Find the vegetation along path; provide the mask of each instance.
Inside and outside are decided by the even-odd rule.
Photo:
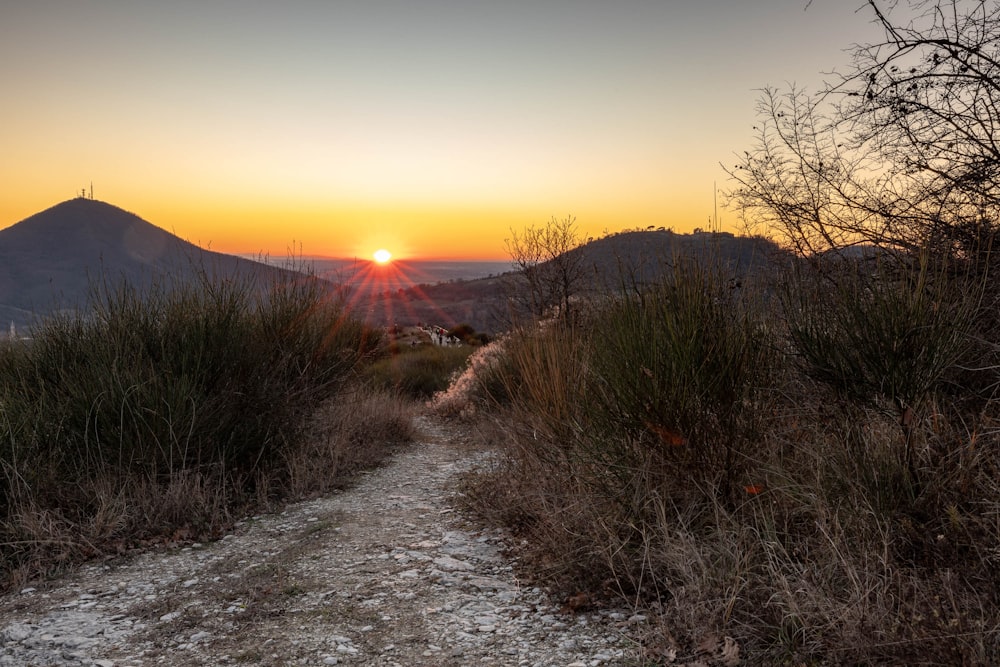
[[[567,614],[541,590],[519,581],[500,533],[484,532],[462,517],[456,506],[457,477],[472,466],[487,463],[489,454],[462,444],[455,429],[428,416],[418,416],[418,441],[381,468],[366,474],[350,489],[326,498],[294,504],[279,514],[260,516],[241,522],[232,534],[217,542],[149,553],[115,562],[88,565],[60,580],[30,587],[0,599],[0,665],[98,665],[105,667],[156,665],[609,665],[630,663],[635,649],[628,636],[641,629],[645,618],[624,610]]]

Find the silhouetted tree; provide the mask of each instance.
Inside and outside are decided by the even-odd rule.
[[[793,248],[807,255],[866,242],[904,252],[924,248],[956,258],[984,259],[997,232],[1000,214],[1000,5],[992,0],[914,0],[884,3],[870,0],[865,4],[883,33],[878,42],[853,46],[850,69],[814,97],[794,88],[784,91],[765,89],[760,102],[756,144],[728,171],[738,185],[728,194],[749,223],[765,223],[778,231]]]
[[[580,289],[584,275],[583,255],[578,249],[583,241],[576,228],[575,217],[569,216],[559,221],[554,217],[542,227],[529,226],[519,233],[511,229],[511,237],[504,242],[513,264],[523,279],[523,289],[516,290],[512,296],[534,317],[540,317],[554,308],[558,308],[560,317],[568,322],[572,318],[572,298]]]

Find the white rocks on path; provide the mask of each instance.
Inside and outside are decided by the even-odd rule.
[[[540,589],[522,585],[501,553],[504,537],[500,532],[482,532],[463,519],[454,504],[456,475],[483,459],[456,445],[446,426],[420,416],[418,442],[395,457],[387,466],[364,475],[355,487],[330,497],[289,506],[283,513],[246,519],[233,534],[216,543],[142,555],[115,565],[90,565],[49,586],[38,585],[0,598],[0,667],[203,665],[436,665],[586,666],[622,664],[634,655],[627,633],[644,619],[618,610],[566,616]]]

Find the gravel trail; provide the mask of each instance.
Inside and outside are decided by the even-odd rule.
[[[503,556],[504,534],[476,527],[456,507],[456,476],[486,460],[486,454],[453,443],[460,438],[448,425],[421,415],[417,442],[397,454],[386,466],[364,474],[352,488],[325,498],[291,505],[284,512],[243,520],[232,534],[215,543],[147,553],[113,563],[88,565],[61,579],[0,597],[0,667],[95,665],[99,667],[217,665],[551,666],[574,667],[630,664],[636,649],[630,639],[646,620],[623,609],[568,615],[543,591],[518,581],[512,562]]]

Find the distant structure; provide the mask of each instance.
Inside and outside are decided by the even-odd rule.
[[[717,196],[718,192],[717,187],[717,182],[713,181],[713,218],[710,226],[712,233],[718,233],[721,229],[718,214]]]
[[[441,327],[432,326],[430,327],[419,327],[421,331],[428,334],[433,345],[446,347],[459,345],[461,342],[457,337],[452,335],[445,329]]]
[[[79,197],[82,199],[87,199],[94,200],[93,187],[93,183],[91,180],[89,191],[89,198],[88,193],[86,188],[81,188]]]
[[[20,335],[17,332],[15,323],[12,319],[9,326],[9,332],[7,336],[7,340],[12,341],[24,341],[31,340],[30,336]],[[4,340],[3,339],[3,335],[4,334],[0,333],[0,341]]]

